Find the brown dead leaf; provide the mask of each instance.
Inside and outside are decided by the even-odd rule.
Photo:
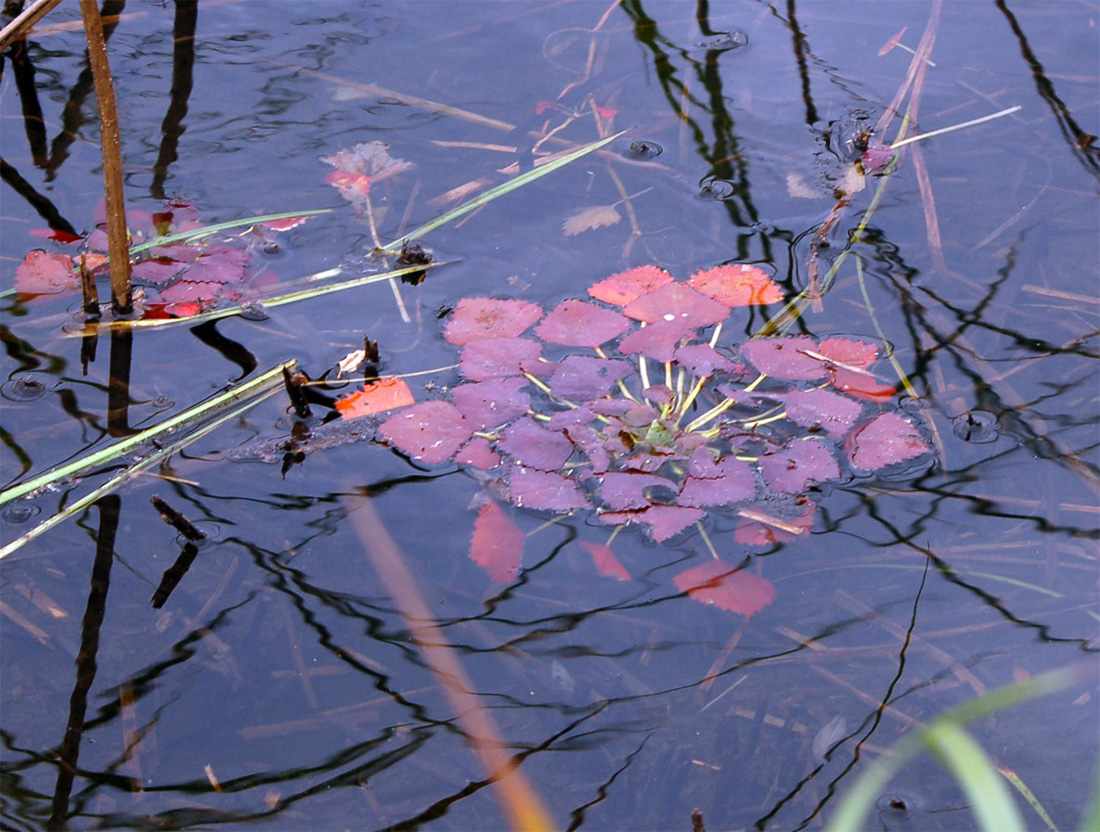
[[[574,236],[586,231],[617,224],[622,218],[615,205],[599,205],[576,210],[569,214],[563,224],[563,234],[568,237]]]

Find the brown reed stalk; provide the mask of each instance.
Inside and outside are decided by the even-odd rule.
[[[114,90],[100,14],[94,0],[79,0],[86,37],[89,60],[93,76],[100,122],[110,273],[113,311],[116,317],[130,315],[133,311],[129,254],[129,236],[126,226],[122,171],[121,144]]]

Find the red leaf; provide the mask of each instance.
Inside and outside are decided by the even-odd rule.
[[[640,297],[625,307],[623,313],[629,317],[649,323],[677,321],[689,327],[702,327],[725,320],[729,316],[730,308],[704,295],[684,283],[670,283]]]
[[[521,564],[525,535],[498,504],[490,501],[482,507],[478,514],[471,539],[470,558],[487,572],[491,579],[502,584],[509,584],[514,580]]]
[[[865,471],[874,471],[902,461],[922,456],[931,450],[919,433],[918,429],[898,413],[890,412],[881,414],[848,436],[844,443],[853,467]]]
[[[325,176],[325,181],[337,188],[341,195],[350,202],[355,203],[364,201],[370,190],[371,182],[370,177],[364,174],[347,172],[340,170],[336,170]]]
[[[516,299],[464,298],[456,306],[444,330],[444,337],[449,343],[462,346],[475,339],[510,337],[517,337],[542,316],[542,308],[532,303]]]
[[[182,302],[169,303],[161,306],[160,309],[166,314],[162,316],[154,314],[144,316],[149,318],[164,317],[187,318],[200,314],[205,309],[205,304],[193,301],[180,301]],[[156,309],[156,307],[151,307],[151,309]]]
[[[519,338],[485,338],[472,341],[463,347],[461,359],[461,372],[472,381],[480,381],[521,375],[523,363],[536,361],[541,352],[541,345],[535,340]]]
[[[643,265],[611,276],[594,284],[588,288],[589,295],[596,299],[618,306],[625,306],[643,295],[672,282],[673,278],[668,272],[653,265]]]
[[[573,346],[595,347],[622,334],[630,325],[630,321],[621,314],[587,302],[574,299],[564,301],[551,311],[537,328],[535,333],[542,339],[552,343]]]
[[[63,244],[68,244],[83,239],[81,236],[65,231],[57,229],[32,229],[29,233],[35,237],[50,239]]]
[[[383,437],[401,450],[419,461],[431,464],[445,462],[470,438],[472,431],[459,410],[452,404],[442,401],[427,401],[413,406],[391,417],[380,426],[379,430]]]
[[[595,106],[595,108],[599,113],[602,118],[609,120],[613,118],[618,112],[618,110],[613,108],[607,107]]]
[[[28,253],[23,262],[16,268],[15,285],[21,296],[28,297],[44,294],[54,294],[64,292],[79,287],[79,281],[73,270],[73,258],[65,254],[35,250]]]
[[[834,367],[829,369],[830,384],[840,390],[858,398],[869,401],[886,402],[895,395],[898,390],[893,386],[880,384],[875,377],[867,373]]]
[[[581,540],[579,544],[590,553],[597,569],[602,575],[625,581],[631,580],[630,574],[614,554],[609,545],[593,543]]]
[[[719,266],[708,270],[698,272],[690,278],[690,285],[703,294],[732,308],[737,307],[775,303],[784,300],[782,291],[766,272],[757,267],[745,264]]]
[[[819,439],[795,439],[779,451],[761,456],[759,460],[760,469],[766,483],[774,493],[800,494],[813,485],[839,478],[840,473],[838,464],[832,453]]]
[[[741,345],[742,356],[751,363],[762,373],[772,377],[793,380],[816,380],[826,376],[827,369],[824,361],[805,355],[807,351],[816,353],[818,345],[816,341],[806,336],[753,339]]]
[[[673,581],[679,590],[686,593],[694,600],[750,617],[774,601],[776,594],[775,586],[767,579],[717,560],[712,560],[678,574]]]
[[[537,115],[542,115],[549,109],[555,106],[555,102],[545,100],[541,100],[536,103],[535,111]]]
[[[540,510],[563,512],[588,506],[588,501],[573,481],[556,473],[527,468],[515,464],[510,470],[509,481],[510,501],[517,506]]]
[[[279,220],[269,220],[259,224],[265,228],[273,231],[282,232],[295,228],[310,220],[312,216],[300,216],[298,217],[292,217]]]
[[[335,406],[344,419],[353,419],[372,414],[384,412],[413,404],[415,400],[406,382],[402,379],[393,378],[379,380],[366,384],[362,390],[352,393],[337,400]]]

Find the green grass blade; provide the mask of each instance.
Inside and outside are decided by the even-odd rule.
[[[323,209],[313,209],[257,216],[224,222],[187,231],[155,238],[130,248],[129,252],[131,256],[138,254],[155,247],[197,239],[231,229],[284,219],[317,215],[332,212],[330,208]]]
[[[1025,799],[1051,832],[1058,832],[1057,828],[1049,814],[1030,788],[1016,772],[1006,766],[998,765],[997,770],[1003,777],[1009,781],[1021,796]]]
[[[60,523],[84,510],[102,497],[114,491],[140,473],[163,460],[224,424],[238,417],[260,402],[279,391],[277,387],[263,392],[241,405],[163,448],[159,449],[130,466],[94,490],[36,526],[20,537],[0,549],[0,561]]]
[[[145,443],[149,443],[161,435],[201,419],[246,397],[262,394],[267,389],[277,389],[282,383],[283,368],[292,370],[296,363],[292,361],[280,365],[238,386],[211,398],[155,426],[67,464],[50,470],[32,479],[0,492],[0,505],[22,497],[45,486],[77,476],[94,467],[103,465],[119,458]]]
[[[593,143],[592,143],[514,178],[485,192],[469,202],[455,208],[395,240],[384,248],[388,251],[393,251],[401,248],[405,243],[417,239],[434,230],[502,196],[526,185],[590,153],[603,147],[623,135],[625,130]]]
[[[982,829],[988,832],[1025,832],[1024,823],[1003,779],[988,756],[979,745],[963,728],[952,722],[939,722],[928,727],[924,733],[924,741],[935,756],[951,773],[963,789]]]
[[[826,826],[826,832],[853,832],[862,828],[868,814],[890,779],[911,759],[930,744],[927,736],[944,725],[956,727],[1039,696],[1066,688],[1083,680],[1085,674],[1079,667],[1071,667],[1042,674],[1024,682],[1004,686],[947,711],[924,728],[908,735],[896,743],[878,759],[868,765],[845,796]],[[954,736],[949,730],[947,736]]]

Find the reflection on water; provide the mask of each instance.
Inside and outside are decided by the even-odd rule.
[[[382,374],[442,370],[408,379],[417,399],[444,397],[460,381],[443,319],[463,296],[520,298],[550,309],[605,276],[650,261],[682,277],[727,261],[768,265],[790,295],[819,280],[823,307],[793,323],[794,334],[856,337],[886,345],[914,390],[894,405],[930,428],[937,463],[822,489],[812,535],[760,547],[735,541],[736,511],[711,511],[705,523],[658,544],[630,526],[614,542],[630,581],[599,575],[581,542],[606,542],[609,528],[587,513],[511,512],[525,542],[522,567],[513,583],[496,584],[468,557],[476,513],[494,487],[473,466],[422,465],[372,441],[378,418],[326,423],[339,383],[303,388],[313,415],[303,431],[281,397],[264,402],[6,558],[2,568],[3,818],[10,828],[506,828],[511,821],[471,744],[470,713],[487,713],[522,775],[563,829],[688,829],[695,808],[711,828],[818,829],[867,761],[935,715],[994,687],[1094,656],[1097,497],[1095,331],[1096,125],[1095,31],[1078,5],[946,4],[911,132],[923,133],[1020,104],[1018,114],[908,146],[857,242],[844,243],[870,209],[881,176],[852,179],[852,159],[876,124],[910,67],[900,47],[878,54],[903,25],[902,45],[917,49],[931,9],[926,4],[730,4],[694,20],[695,6],[637,2],[511,8],[496,4],[178,3],[172,11],[145,2],[104,7],[120,102],[129,208],[157,211],[166,197],[191,200],[210,221],[327,206],[337,209],[281,236],[258,281],[273,288],[326,269],[362,267],[371,228],[327,183],[323,156],[376,140],[416,166],[370,188],[372,221],[389,240],[554,151],[629,127],[622,141],[421,240],[444,265],[399,293],[376,285],[198,326],[80,338],[66,337],[76,297],[3,298],[3,481],[7,487],[147,427],[290,357],[315,380],[368,339],[378,341]],[[101,186],[81,36],[61,9],[6,55],[15,86],[1,103],[5,118],[3,290],[28,250],[61,246],[26,232],[46,226],[79,235],[92,230]],[[1031,788],[1059,827],[1076,827],[1094,779],[1098,730],[1093,690],[1069,689],[974,724],[974,737]],[[966,796],[932,760],[917,759],[876,803],[870,829],[972,829]],[[675,589],[674,576],[711,558],[706,542],[776,585],[776,601],[750,618],[703,605]],[[66,480],[2,510],[4,544],[86,492]],[[356,531],[364,494],[411,577],[398,581]],[[747,309],[726,342],[741,341],[776,315]],[[564,237],[568,216],[595,207],[604,221]],[[470,687],[433,660],[445,640]],[[128,457],[93,472],[97,484],[136,460]]]

